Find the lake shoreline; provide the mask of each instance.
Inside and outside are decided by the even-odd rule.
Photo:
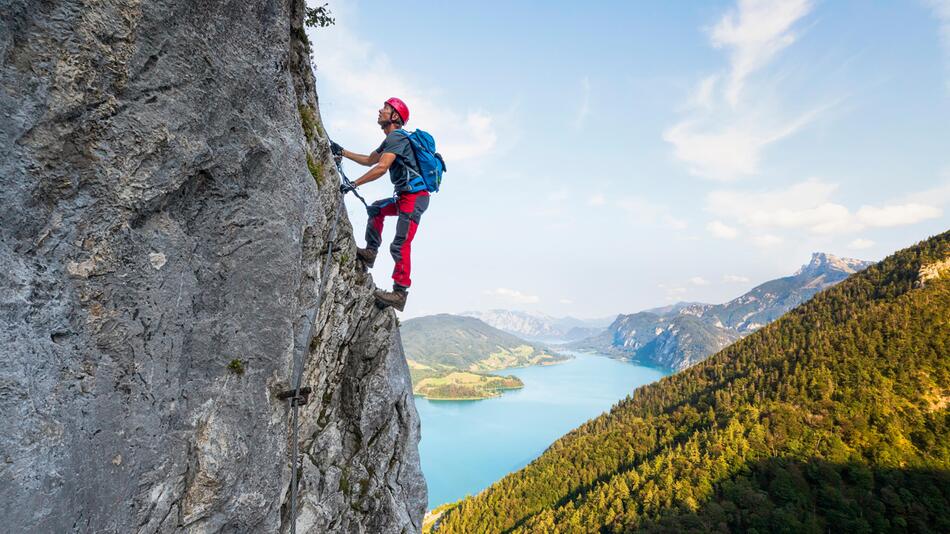
[[[484,400],[498,397],[502,395],[504,391],[524,388],[524,382],[512,375],[502,375],[483,372],[461,371],[449,371],[441,374],[424,378],[413,385],[413,395],[422,397],[432,401],[461,401]]]
[[[422,438],[419,446],[420,458],[429,489],[429,510],[483,490],[496,481],[528,464],[559,438],[589,420],[607,411],[637,388],[667,376],[669,372],[619,360],[602,354],[580,352],[571,354],[561,352],[570,358],[554,364],[525,366],[492,371],[517,376],[525,386],[488,399],[441,399],[413,398],[421,420]],[[491,400],[491,402],[471,402],[474,400]]]

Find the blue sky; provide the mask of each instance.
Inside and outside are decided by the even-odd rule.
[[[815,250],[874,261],[950,226],[950,0],[891,2],[780,0],[735,0],[727,2],[400,2],[329,2],[337,25],[310,31],[322,115],[330,135],[348,149],[367,154],[382,140],[374,119],[381,102],[392,95],[405,99],[412,113],[408,127],[425,129],[434,135],[449,168],[413,243],[413,284],[405,317],[477,309],[508,308],[582,317],[612,316],[681,300],[723,302],[763,281],[794,272]],[[392,262],[384,252],[373,271],[378,285],[388,288]],[[348,197],[350,215],[361,243],[366,216],[357,200]],[[361,188],[365,197],[383,198],[392,194],[387,178]],[[350,162],[344,169],[353,180],[366,170]]]

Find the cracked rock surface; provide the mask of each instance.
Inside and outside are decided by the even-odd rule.
[[[309,404],[301,408],[298,532],[406,533],[419,531],[427,499],[418,456],[419,422],[394,314],[373,307],[372,279],[355,269],[355,245],[344,209],[333,243],[329,232],[339,204],[338,181],[321,124],[302,20],[304,1],[66,0],[55,2],[5,0],[0,15],[0,369],[0,514],[5,532],[288,532],[291,471],[290,407],[274,397],[290,385],[294,356],[305,357],[303,384],[313,388]],[[328,277],[321,281],[328,245],[332,245]],[[326,282],[326,296],[317,303],[320,284]]]

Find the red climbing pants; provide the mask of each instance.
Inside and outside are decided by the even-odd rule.
[[[381,243],[381,238],[385,218],[389,216],[397,216],[396,234],[390,247],[390,251],[395,263],[394,271],[392,276],[395,284],[407,288],[411,285],[410,273],[411,269],[411,244],[422,216],[429,204],[429,193],[425,191],[413,193],[399,193],[396,197],[377,201],[370,205],[367,209],[369,217],[366,232],[366,238],[367,248],[377,251]]]

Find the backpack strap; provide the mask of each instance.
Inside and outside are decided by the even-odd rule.
[[[411,134],[407,131],[401,128],[393,131],[395,132],[399,132],[404,135],[409,143],[415,162],[414,168],[412,165],[406,165],[408,171],[412,173],[417,177],[421,177],[421,167],[418,161],[418,157],[416,153],[416,150],[411,138]]]

